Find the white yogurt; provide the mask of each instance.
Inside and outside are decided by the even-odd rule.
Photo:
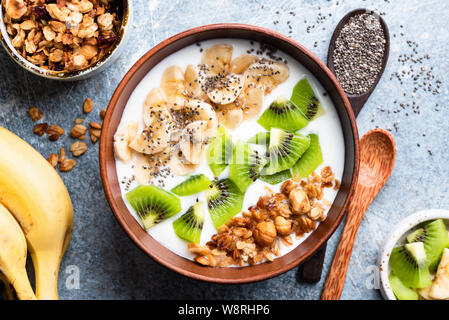
[[[317,80],[308,70],[290,56],[278,51],[276,55],[287,59],[290,75],[288,79],[264,98],[264,111],[276,97],[280,95],[290,97],[296,83],[306,75],[325,111],[324,115],[310,122],[307,127],[301,130],[301,134],[318,133],[323,156],[323,164],[317,169],[318,173],[323,166],[331,166],[336,178],[341,181],[344,168],[345,152],[343,133],[337,113],[331,100]],[[143,104],[150,90],[160,86],[161,76],[165,69],[176,64],[184,70],[188,64],[200,64],[202,54],[197,45],[191,45],[176,52],[158,63],[143,79],[135,89],[126,105],[121,122],[137,121],[143,130]],[[182,211],[176,215],[152,227],[148,232],[153,238],[175,253],[189,259],[193,259],[194,255],[187,250],[187,242],[177,237],[173,229],[172,222],[180,216],[198,199],[204,202],[205,221],[201,237],[201,244],[208,242],[213,234],[217,232],[207,211],[205,195],[201,193],[193,196],[181,197]],[[259,197],[265,194],[264,185],[279,193],[280,185],[272,186],[258,179],[246,190],[243,206],[243,210],[257,203]],[[218,39],[201,42],[201,48],[207,48],[218,43],[225,43],[234,45],[233,58],[238,56],[253,48],[258,48],[258,42],[251,45],[249,40],[233,39]],[[245,141],[265,129],[256,122],[258,117],[252,120],[244,122],[237,129],[229,131],[235,141],[239,139]],[[127,165],[116,158],[117,175],[120,181],[133,175],[132,163]],[[187,178],[183,176],[175,176],[165,179],[165,189],[169,190]],[[280,255],[284,255],[299,245],[309,234],[294,240],[293,245],[286,247],[281,242]],[[193,174],[203,173],[212,180],[214,176],[204,160]],[[332,202],[338,193],[331,188],[324,188],[324,198]],[[138,185],[135,181],[126,189],[126,184],[120,184],[123,196]],[[135,218],[140,222],[135,211],[124,198],[126,205]],[[228,168],[220,176],[220,178],[228,177]]]

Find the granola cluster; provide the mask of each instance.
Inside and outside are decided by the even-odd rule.
[[[97,62],[111,51],[119,33],[122,5],[120,0],[3,0],[3,7],[4,21],[13,46],[27,60],[43,69],[61,72],[81,70]]]
[[[195,261],[201,265],[217,267],[227,267],[233,265],[244,266],[248,264],[252,265],[266,261],[273,261],[280,253],[280,243],[289,246],[293,244],[292,236],[300,237],[316,228],[317,222],[324,221],[327,217],[325,210],[332,204],[323,197],[323,188],[333,188],[337,190],[340,186],[340,182],[336,180],[331,168],[328,166],[323,168],[320,175],[314,173],[304,180],[288,180],[282,184],[280,193],[275,193],[270,189],[266,187],[266,194],[260,197],[256,205],[243,212],[241,217],[234,217],[224,225],[218,228],[218,233],[212,236],[211,240],[205,245],[190,243],[188,247],[191,253],[196,254]]]

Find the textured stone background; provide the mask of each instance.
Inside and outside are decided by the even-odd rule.
[[[439,0],[377,1],[336,0],[256,1],[227,0],[215,1],[189,0],[181,1],[135,0],[133,35],[122,57],[105,72],[88,80],[70,83],[62,83],[41,79],[21,69],[0,48],[0,124],[18,134],[46,156],[63,146],[68,148],[72,141],[67,137],[53,144],[32,134],[32,123],[26,114],[29,105],[37,105],[45,112],[45,121],[61,125],[70,131],[73,119],[80,116],[82,101],[88,96],[95,101],[95,111],[87,116],[87,121],[99,121],[98,111],[106,107],[115,88],[124,74],[140,56],[162,40],[186,29],[205,24],[221,22],[239,22],[267,27],[289,35],[309,48],[320,58],[325,59],[328,45],[333,29],[341,18],[352,9],[364,7],[383,12],[392,36],[390,60],[384,77],[357,119],[361,135],[375,126],[392,129],[397,145],[397,164],[388,183],[369,209],[359,231],[342,299],[380,299],[379,291],[373,289],[373,267],[385,236],[400,219],[423,208],[449,208],[449,156],[447,145],[449,138],[449,112],[447,107],[449,63],[447,57],[449,38],[447,31],[448,2]],[[317,285],[309,285],[296,282],[296,269],[270,280],[248,285],[234,286],[206,284],[186,278],[164,268],[149,258],[132,244],[113,217],[104,196],[99,176],[98,161],[98,144],[92,147],[89,141],[89,150],[73,171],[62,175],[71,195],[75,208],[75,228],[72,241],[64,259],[60,274],[60,294],[63,299],[170,299],[176,298],[211,299],[319,299],[324,279]],[[402,84],[396,79],[390,80],[390,74],[409,70],[398,62],[399,54],[413,53],[406,40],[419,42],[418,57],[427,53],[431,56],[421,64],[427,70],[433,66],[433,74],[443,82],[438,96],[419,90],[413,98],[420,107],[420,114],[414,113],[411,106],[412,100],[413,81],[409,78],[404,79]],[[80,290],[68,290],[65,284],[70,264],[80,267]],[[328,269],[341,229],[330,240],[324,273]],[[395,113],[400,103],[410,103],[401,112]],[[305,31],[308,25],[315,25],[309,34]]]

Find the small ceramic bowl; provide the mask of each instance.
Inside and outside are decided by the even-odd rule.
[[[380,276],[380,288],[383,298],[389,300],[397,300],[391,288],[388,278],[390,274],[389,258],[392,251],[403,238],[407,234],[418,225],[426,221],[443,218],[448,225],[449,221],[449,211],[437,209],[429,209],[427,210],[420,211],[402,220],[392,231],[387,238],[381,252],[380,252],[378,260]]]
[[[132,26],[133,14],[133,1],[129,0],[123,0],[123,16],[119,39],[110,53],[97,62],[85,69],[77,71],[67,72],[60,72],[45,70],[31,63],[18,53],[16,49],[12,46],[11,39],[6,30],[6,27],[3,21],[3,11],[1,1],[0,2],[0,41],[8,54],[22,68],[39,76],[49,79],[64,81],[82,80],[102,72],[116,60],[124,49],[130,36]]]
[[[200,280],[219,283],[248,283],[273,277],[291,269],[307,259],[328,240],[341,222],[354,190],[359,167],[359,141],[356,123],[351,107],[343,90],[332,73],[325,64],[300,44],[288,37],[266,28],[241,24],[224,23],[198,27],[178,34],[160,43],[144,55],[123,78],[112,97],[103,123],[99,156],[101,177],[106,197],[115,216],[128,235],[144,252],[163,265],[181,274]],[[271,45],[297,60],[316,77],[327,91],[335,106],[341,123],[345,142],[345,161],[341,187],[331,207],[327,218],[310,236],[291,252],[270,262],[239,268],[217,268],[201,266],[194,262],[177,255],[158,242],[145,231],[128,210],[121,194],[120,183],[117,175],[113,144],[113,138],[120,122],[127,102],[134,90],[148,72],[162,60],[173,53],[187,46],[206,40],[231,38],[252,40]]]

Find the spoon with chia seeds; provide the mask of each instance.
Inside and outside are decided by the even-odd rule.
[[[348,13],[337,25],[331,39],[328,51],[327,64],[336,77],[346,94],[356,117],[374,90],[386,67],[389,54],[390,40],[388,28],[384,20],[377,14],[367,9],[358,9]],[[315,283],[320,281],[326,249],[326,243],[311,258],[302,264],[299,270],[299,277],[306,282]]]

